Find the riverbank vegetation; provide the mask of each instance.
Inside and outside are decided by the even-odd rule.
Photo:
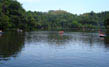
[[[63,10],[51,10],[47,12],[43,12],[33,11],[35,12],[30,11],[26,11],[18,1],[14,0],[0,0],[0,29],[5,30],[14,30],[18,29],[27,30],[46,30],[63,29],[70,29],[74,28],[83,29],[96,29],[105,28],[104,26],[104,22],[109,14],[109,11],[102,12],[98,13],[96,13],[92,11],[90,13],[86,13],[79,15],[73,14]]]

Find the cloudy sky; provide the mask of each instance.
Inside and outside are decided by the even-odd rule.
[[[27,10],[36,11],[40,11],[44,12],[50,10],[59,10],[59,9],[68,11],[69,12],[76,14],[80,14],[92,11],[97,12],[105,11],[109,11],[109,0],[18,0],[22,5],[23,3],[23,7]]]

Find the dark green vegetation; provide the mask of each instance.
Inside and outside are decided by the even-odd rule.
[[[106,23],[105,24],[106,30],[106,34],[107,36],[105,38],[105,43],[109,44],[109,18],[105,21]]]
[[[109,17],[106,21],[105,25],[106,29],[106,32],[108,36],[109,34]]]
[[[93,29],[104,28],[104,21],[107,16],[109,13],[109,11],[105,12],[98,13],[94,13],[93,11],[89,13],[87,13],[80,15],[73,14],[62,10],[55,10],[57,11],[52,10],[48,12],[39,12],[25,11],[22,6],[18,1],[14,0],[0,0],[0,29],[5,30],[14,30],[18,29],[29,30],[36,30],[40,29],[49,30],[60,29],[58,30],[63,29],[70,29],[74,28],[83,29]]]
[[[16,57],[18,52],[21,51],[21,47],[22,49],[24,45],[24,35],[25,37],[24,33],[23,33],[10,32],[6,33],[2,34],[4,35],[0,35],[0,61],[3,60],[9,60],[10,58],[10,56],[15,57]]]

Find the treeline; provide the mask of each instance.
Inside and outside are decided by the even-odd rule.
[[[76,28],[80,29],[85,28],[94,29],[105,28],[104,26],[104,22],[107,17],[108,17],[109,13],[109,11],[98,13],[96,13],[92,11],[92,12],[79,15],[73,14],[63,10],[51,10],[47,12],[40,12],[34,11],[36,12],[29,11],[25,11],[25,10],[19,2],[15,0],[0,0],[0,29],[5,30],[19,29],[28,30],[35,30],[42,29],[46,30],[63,29],[69,29]]]
[[[108,35],[108,39],[109,39],[109,17],[105,22],[106,34]],[[109,40],[108,40],[108,41],[109,41]]]

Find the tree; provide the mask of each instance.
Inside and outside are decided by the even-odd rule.
[[[9,21],[9,17],[5,15],[1,15],[0,20],[0,29],[4,30],[7,29],[11,26]]]

